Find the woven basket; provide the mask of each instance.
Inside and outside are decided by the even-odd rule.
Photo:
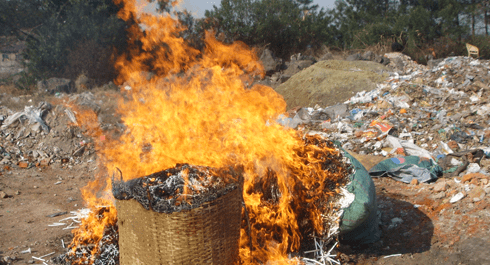
[[[168,264],[238,264],[238,254],[240,232],[241,210],[241,199],[240,188],[234,190],[211,202],[203,203],[200,207],[187,211],[176,212],[168,214],[146,210],[141,204],[134,200],[116,200],[118,216],[120,261],[120,265],[132,265],[143,264],[147,265]]]

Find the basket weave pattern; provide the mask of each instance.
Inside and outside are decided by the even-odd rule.
[[[240,189],[236,189],[213,201],[204,203],[200,207],[187,211],[176,212],[168,214],[146,210],[141,204],[134,200],[117,200],[116,205],[118,214],[120,265],[132,265],[143,264],[147,265],[168,264],[238,264],[238,246],[240,234],[241,210],[241,198]]]

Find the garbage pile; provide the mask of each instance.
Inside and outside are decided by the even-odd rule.
[[[442,176],[450,177],[474,173],[488,175],[489,167],[480,164],[483,157],[490,155],[490,129],[488,117],[490,113],[490,103],[488,99],[490,75],[490,62],[483,60],[479,60],[467,57],[451,57],[430,62],[430,67],[418,65],[408,57],[398,53],[386,54],[391,61],[390,66],[396,69],[385,82],[378,84],[375,90],[360,92],[342,104],[324,108],[317,106],[290,111],[289,117],[283,116],[277,120],[283,125],[305,131],[310,134],[322,134],[341,143],[343,148],[359,154],[383,156],[387,158],[403,157],[403,159],[392,159],[391,164],[386,162],[370,172],[372,176],[387,174],[401,181],[409,183],[415,178],[419,182],[430,182]]]
[[[84,107],[96,112],[100,110],[99,102],[96,102],[93,93],[85,92],[66,99],[64,104],[53,105],[47,102],[41,102],[37,105],[26,106],[23,111],[14,111],[4,106],[0,106],[0,164],[11,167],[30,168],[34,166],[41,167],[56,163],[64,165],[71,165],[95,160],[95,151],[92,138],[84,134],[85,129],[78,126],[75,111],[70,105]]]

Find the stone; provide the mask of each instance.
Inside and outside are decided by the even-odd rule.
[[[464,175],[461,181],[464,183],[471,180],[476,178],[477,179],[485,179],[489,178],[485,175],[480,173],[470,173],[465,175]]]
[[[261,60],[264,67],[264,69],[267,75],[271,75],[275,72],[279,71],[282,63],[281,60],[275,58],[275,57],[272,51],[268,49],[265,49],[260,57],[260,61]]]
[[[476,187],[470,191],[468,192],[468,196],[475,202],[482,200],[485,197],[486,193],[486,192],[483,187],[478,187],[480,186]]]
[[[1,199],[8,198],[8,196],[5,192],[1,191],[0,192],[0,197]]]
[[[419,183],[417,179],[415,178],[411,180],[413,181],[410,182],[411,185],[418,185]]]
[[[388,65],[390,63],[390,59],[384,56],[375,55],[375,57],[373,61],[379,63],[383,65]]]
[[[370,61],[374,60],[375,56],[375,54],[371,51],[367,51],[361,55],[361,59],[363,60]]]
[[[304,69],[309,67],[314,64],[314,61],[310,60],[294,60],[296,61],[292,61],[286,64],[287,65],[287,69],[283,72],[283,74],[288,76],[292,76],[297,73]]]
[[[436,183],[433,188],[433,191],[436,192],[446,191],[447,189],[448,183],[447,185],[446,181],[442,180],[441,182],[441,180],[437,182]]]
[[[347,61],[351,61],[362,60],[362,55],[359,53],[354,53],[356,54],[352,54],[346,57],[348,58],[344,59]]]
[[[439,192],[439,193],[431,195],[430,198],[435,199],[442,199],[446,197],[446,193],[444,192]]]
[[[38,90],[52,94],[59,93],[72,93],[76,92],[76,88],[74,83],[72,80],[63,78],[51,78],[47,80],[42,80],[37,82],[37,86]]]
[[[319,58],[319,61],[330,60],[334,59],[333,54],[329,52],[324,54]]]
[[[78,90],[84,90],[91,89],[92,87],[91,80],[83,73],[79,75],[75,81],[75,88]]]

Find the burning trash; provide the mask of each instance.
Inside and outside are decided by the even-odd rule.
[[[133,35],[129,45],[134,47],[132,52],[118,60],[119,82],[130,86],[132,90],[124,90],[125,96],[119,103],[119,111],[127,130],[118,138],[107,138],[98,142],[97,132],[93,133],[99,156],[98,162],[102,170],[97,179],[82,190],[82,194],[92,213],[74,232],[75,236],[66,257],[73,264],[86,264],[99,263],[107,231],[118,230],[121,263],[134,264],[148,254],[153,256],[143,264],[155,264],[155,260],[174,254],[164,254],[163,248],[172,247],[185,250],[178,255],[189,256],[190,250],[179,242],[193,241],[194,246],[206,247],[202,255],[214,255],[210,248],[193,240],[189,231],[206,231],[214,226],[205,222],[213,218],[229,227],[225,229],[229,242],[219,247],[226,257],[218,259],[220,265],[238,261],[244,264],[289,264],[299,262],[299,257],[291,258],[291,254],[300,255],[310,247],[308,242],[313,242],[313,237],[323,243],[314,245],[317,256],[340,231],[342,211],[353,201],[347,190],[354,168],[334,144],[319,136],[303,136],[296,130],[285,128],[276,122],[279,115],[285,113],[286,103],[273,89],[259,85],[248,88],[249,81],[258,75],[263,75],[263,69],[255,53],[242,43],[224,44],[216,40],[210,32],[205,37],[206,48],[202,52],[189,47],[177,34],[183,29],[172,16],[155,16],[137,13],[136,2],[127,0],[120,14],[122,19],[138,17],[138,22],[148,26],[145,32],[136,24],[129,29]],[[165,226],[172,239],[158,237],[158,243],[153,243],[152,235]],[[129,249],[127,243],[140,241],[152,247]],[[108,173],[116,169],[122,173],[119,179],[112,181]],[[163,223],[171,216],[180,216],[180,224]],[[140,73],[152,69],[156,74],[149,80]],[[229,212],[227,220],[222,219],[221,209]],[[217,207],[210,213],[202,210],[207,207]],[[202,230],[191,228],[200,224]],[[113,262],[119,261],[119,257],[112,257]],[[102,204],[105,210],[99,211]]]
[[[183,164],[170,169],[139,178],[113,184],[113,194],[117,200],[120,258],[121,264],[186,264],[199,263],[232,264],[236,263],[238,258],[242,201],[239,171],[229,170],[218,170],[211,168],[194,166]]]

